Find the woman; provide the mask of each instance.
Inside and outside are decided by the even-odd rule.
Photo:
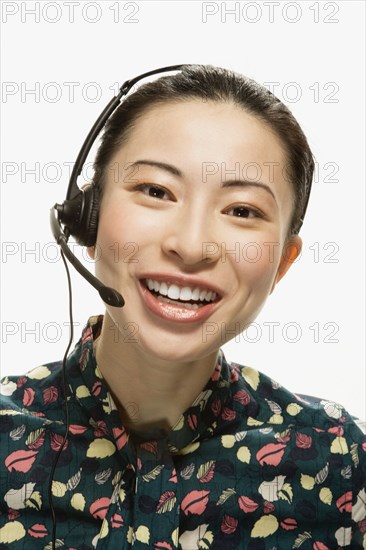
[[[65,423],[62,407],[61,361],[39,367],[24,376],[4,379],[3,384],[2,505],[1,548],[52,548],[51,508],[56,509],[56,546],[87,550],[95,548],[213,549],[362,548],[366,539],[365,483],[366,443],[360,430],[342,406],[329,402],[309,403],[256,370],[227,362],[220,346],[248,327],[301,250],[300,230],[314,170],[313,156],[303,132],[289,110],[265,88],[240,75],[213,66],[192,66],[144,85],[127,98],[108,121],[96,159],[92,191],[97,198],[93,215],[98,226],[96,242],[87,248],[95,262],[96,273],[103,283],[124,294],[124,308],[107,306],[104,316],[91,317],[67,363],[69,434],[64,445]],[[52,495],[47,495],[47,484],[51,478]]]

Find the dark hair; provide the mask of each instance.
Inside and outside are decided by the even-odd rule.
[[[314,159],[306,138],[300,126],[291,112],[283,103],[266,88],[255,81],[238,73],[222,68],[209,65],[192,65],[184,67],[177,74],[161,77],[154,81],[143,84],[133,93],[126,98],[108,121],[105,127],[100,146],[96,155],[94,166],[95,173],[93,183],[97,188],[101,197],[103,192],[104,178],[108,164],[115,153],[128,138],[130,132],[140,117],[151,107],[159,104],[196,99],[203,101],[222,102],[231,101],[267,124],[279,138],[284,147],[287,161],[286,171],[294,191],[293,212],[287,236],[298,233],[306,207],[313,177]]]

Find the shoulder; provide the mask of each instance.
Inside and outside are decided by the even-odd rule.
[[[49,405],[58,401],[62,396],[60,395],[61,387],[62,361],[57,361],[36,367],[22,375],[8,376],[3,377],[0,381],[0,414],[3,416],[13,416],[16,414],[41,412]]]

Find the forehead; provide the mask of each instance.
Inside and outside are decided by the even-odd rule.
[[[195,99],[176,102],[167,102],[152,106],[144,111],[134,123],[121,150],[128,156],[142,152],[162,156],[176,157],[176,162],[180,164],[189,161],[192,167],[195,162],[199,164],[205,161],[213,161],[226,163],[229,169],[230,164],[240,163],[243,168],[251,163],[259,165],[270,177],[270,165],[280,167],[280,173],[286,163],[286,154],[280,140],[267,123],[232,102],[217,102]]]

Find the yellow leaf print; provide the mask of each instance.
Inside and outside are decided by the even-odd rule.
[[[301,474],[301,477],[300,482],[302,487],[307,490],[311,490],[314,488],[315,482],[315,478],[309,475],[303,474]]]
[[[234,435],[223,435],[221,438],[221,442],[223,447],[226,448],[232,448],[236,442],[235,437]]]
[[[56,497],[63,497],[65,494],[67,490],[66,484],[58,481],[52,481],[52,494]]]
[[[138,527],[135,533],[136,540],[138,540],[140,542],[147,544],[149,543],[150,536],[150,532],[147,526],[143,526],[143,525]]]
[[[178,546],[179,534],[179,528],[176,528],[172,533],[171,537],[172,541],[175,546]]]
[[[332,493],[330,489],[326,487],[324,487],[320,490],[319,495],[319,497],[322,502],[328,505],[331,505],[333,497]]]
[[[247,383],[255,390],[256,390],[259,384],[259,372],[256,370],[250,367],[243,367],[242,372],[243,376]]]
[[[283,420],[283,416],[280,414],[274,414],[269,418],[268,422],[272,424],[283,424],[284,418]]]
[[[132,526],[129,526],[127,534],[127,541],[130,545],[132,543],[133,537],[133,530]]]
[[[291,416],[295,416],[304,408],[296,403],[290,403],[287,407],[286,409],[287,413]]]
[[[99,536],[101,540],[102,539],[104,538],[108,535],[109,531],[108,521],[105,519],[104,518],[103,522]]]
[[[252,417],[248,417],[247,424],[249,426],[260,426],[264,424],[264,422],[263,421],[259,421],[255,419]]]
[[[237,452],[237,458],[242,462],[247,463],[249,464],[251,456],[251,453],[248,447],[247,446],[243,446],[239,448]]]
[[[193,443],[188,445],[182,449],[181,448],[177,454],[181,455],[185,455],[193,452],[200,446],[200,442],[195,442]]]
[[[86,501],[85,502],[85,498],[81,493],[77,493],[73,495],[71,499],[71,505],[74,509],[82,511],[84,510]]]
[[[40,380],[45,378],[51,374],[51,371],[45,366],[39,366],[41,367],[37,367],[28,373],[27,376],[31,379]]]
[[[104,438],[100,438],[91,442],[86,453],[87,457],[92,458],[104,458],[112,455],[115,453],[116,449],[115,445],[110,441]]]
[[[40,511],[42,506],[42,499],[41,495],[39,491],[33,491],[33,492],[29,498],[25,501],[26,507],[33,508],[37,510],[38,511]]]
[[[4,525],[0,530],[0,541],[3,543],[11,543],[19,540],[24,537],[26,533],[25,529],[21,523],[17,521],[12,521]]]
[[[257,537],[264,538],[269,536],[276,532],[279,526],[278,522],[275,516],[271,515],[267,515],[260,518],[255,524],[252,530],[251,535],[253,537]]]
[[[330,450],[332,453],[337,454],[342,454],[344,455],[348,453],[348,446],[345,438],[341,436],[337,437],[336,437],[332,443]]]
[[[280,499],[285,500],[289,503],[291,503],[293,499],[293,491],[291,486],[289,483],[285,483],[282,488],[281,491],[279,491],[278,495]]]
[[[78,398],[82,398],[89,397],[90,395],[89,389],[84,385],[80,385],[82,386],[77,387],[76,391],[76,395]]]

